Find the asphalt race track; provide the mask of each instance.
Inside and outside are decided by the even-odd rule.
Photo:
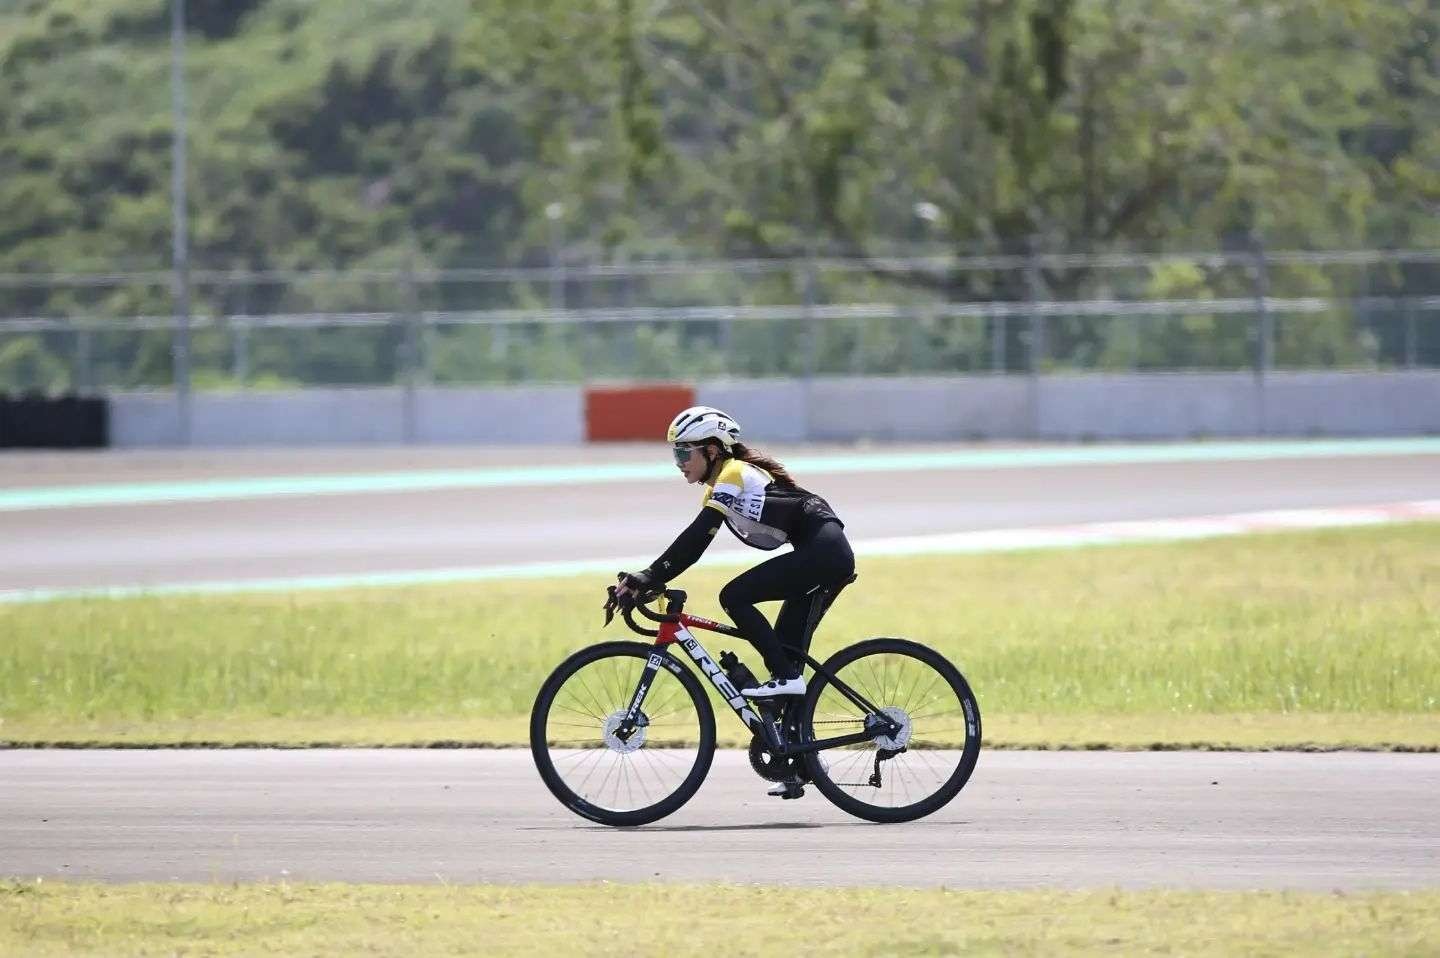
[[[704,789],[681,813],[641,830],[617,831],[576,819],[543,790],[526,751],[0,751],[0,875],[112,880],[578,881],[711,880],[971,887],[1411,888],[1440,886],[1440,756],[1398,754],[985,752],[970,785],[950,807],[916,824],[877,827],[846,816],[813,791],[798,803],[769,798],[739,753],[721,753]],[[89,588],[439,568],[658,553],[697,508],[697,492],[674,478],[588,484],[582,480],[561,485],[271,497],[0,511],[0,590]],[[1440,449],[1423,454],[1138,464],[1090,463],[1031,469],[953,469],[800,475],[844,515],[852,539],[1440,498]],[[175,452],[0,456],[0,491],[61,485],[558,464],[633,462],[664,449],[614,449]],[[760,869],[746,861],[776,852],[784,865]]]
[[[695,513],[699,494],[677,477],[658,480],[393,492],[114,505],[0,512],[0,543],[24,545],[5,548],[0,564],[0,591],[146,585],[445,568],[658,554]],[[1168,463],[1093,464],[1027,469],[964,469],[799,475],[802,482],[831,500],[853,539],[1102,521],[1187,517],[1256,510],[1357,505],[1440,497],[1440,445],[1433,454]],[[114,453],[102,456],[0,456],[0,489],[52,483],[125,482],[447,467],[634,462],[665,455],[664,448],[624,448],[599,450],[463,451]],[[752,552],[722,535],[711,554]],[[875,451],[842,453],[861,458]]]
[[[984,752],[972,782],[953,803],[928,819],[902,825],[873,825],[844,815],[812,790],[798,802],[771,798],[737,752],[721,752],[705,786],[683,810],[651,826],[623,831],[589,823],[563,810],[539,783],[527,751],[0,751],[0,875],[121,881],[335,880],[388,882],[757,881],[821,885],[875,884],[963,888],[1140,887],[1343,890],[1440,886],[1440,839],[1433,806],[1440,787],[1438,756],[1397,754]],[[773,855],[770,868],[746,863]]]

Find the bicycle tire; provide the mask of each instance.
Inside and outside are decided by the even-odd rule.
[[[588,820],[614,827],[640,826],[661,819],[682,807],[698,790],[712,766],[716,734],[714,714],[708,697],[694,674],[677,659],[649,644],[618,641],[590,646],[575,653],[562,662],[542,684],[532,708],[530,734],[532,756],[542,780],[549,790],[566,808]],[[551,711],[556,697],[570,677],[587,666],[608,658],[629,657],[647,660],[654,654],[664,659],[659,675],[673,676],[687,695],[698,717],[698,739],[695,763],[679,786],[660,800],[644,807],[626,810],[606,808],[584,797],[571,788],[556,767],[547,732]],[[629,690],[621,690],[625,695],[620,707],[628,707]],[[605,748],[604,739],[599,737],[596,747]]]
[[[828,673],[838,675],[844,667],[870,655],[891,654],[911,657],[933,668],[948,684],[964,714],[965,739],[955,771],[930,795],[912,804],[896,807],[871,804],[856,798],[833,780],[820,752],[806,753],[805,758],[809,777],[818,790],[837,807],[859,818],[880,823],[896,823],[914,820],[934,813],[955,798],[973,774],[981,746],[981,722],[979,706],[965,678],[956,666],[933,649],[909,640],[885,637],[866,640],[838,651],[823,664]],[[822,694],[831,684],[825,674],[817,672],[807,692],[802,719],[802,734],[812,741],[835,733],[815,734],[815,713]],[[891,703],[873,700],[881,710]]]

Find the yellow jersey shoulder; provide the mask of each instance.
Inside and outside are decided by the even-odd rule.
[[[712,482],[707,484],[702,495],[702,506],[709,506],[725,512],[749,486],[759,486],[762,490],[772,479],[764,470],[743,461],[731,458],[724,463]]]
[[[731,458],[725,462],[711,484],[710,488],[721,485],[743,485],[746,463],[741,460]]]

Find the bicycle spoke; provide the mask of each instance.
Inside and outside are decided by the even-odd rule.
[[[604,755],[604,749],[591,749],[586,750],[580,761],[576,763],[572,771],[578,774],[580,768],[586,764],[585,759],[590,759],[594,764],[587,776],[587,780],[593,773],[594,767],[598,767],[600,758]]]
[[[669,798],[690,779],[702,756],[695,748],[702,741],[701,712],[682,676],[663,668],[653,672],[641,712],[645,720],[622,737],[619,729],[647,665],[648,654],[603,655],[574,667],[550,696],[544,723],[550,768],[566,791],[596,808],[621,813],[651,808]]]
[[[656,765],[655,751],[646,749],[642,749],[639,754],[642,755],[663,794],[665,790],[663,770]]]
[[[956,707],[937,712],[931,712],[917,711],[908,713],[914,718],[932,718],[957,714],[963,714],[965,710],[962,705],[957,704]],[[940,704],[948,704],[946,703],[937,703]]]
[[[901,708],[912,714],[914,713],[914,708],[912,708],[915,698],[915,694],[921,681],[925,680],[925,671],[916,668],[915,680],[911,685],[909,693],[905,695],[904,699],[898,703]],[[938,673],[935,673],[935,678],[939,677]]]
[[[921,696],[922,702],[927,701],[930,692],[934,687],[942,678],[941,674],[938,672],[934,672],[930,682],[925,691]]]
[[[633,787],[630,782],[629,775],[629,755],[621,755],[620,767],[630,808],[635,806],[633,791]],[[618,786],[617,788],[617,798],[618,796]]]
[[[969,733],[964,723],[955,721],[967,708],[945,673],[926,659],[903,650],[882,648],[854,657],[834,670],[836,681],[847,684],[902,726],[895,739],[903,748],[896,752],[879,752],[883,737],[823,751],[821,761],[829,763],[825,778],[861,804],[880,810],[901,810],[918,805],[948,787],[962,764],[963,748]],[[810,733],[819,738],[851,734],[863,728],[868,716],[831,686],[823,689],[810,717]],[[869,784],[878,764],[880,787]]]
[[[603,724],[604,716],[590,711],[586,709],[579,709],[572,706],[562,704],[557,701],[555,704],[558,707],[595,720]],[[583,704],[576,700],[571,696],[572,700],[576,701],[576,704]]]
[[[608,714],[612,709],[606,706],[603,700],[595,695],[595,693],[590,689],[589,684],[585,677],[577,673],[576,677],[581,687],[589,697],[592,704],[594,704],[599,714],[603,716]]]
[[[556,707],[562,709],[575,715],[590,720],[586,726],[598,728],[604,724],[604,716],[596,715],[587,711],[582,711],[566,705],[556,703]]]

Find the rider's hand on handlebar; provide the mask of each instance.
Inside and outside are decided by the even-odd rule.
[[[623,608],[632,609],[642,594],[654,588],[655,582],[648,571],[642,571],[637,573],[630,573],[622,572],[617,574],[618,584],[615,590],[615,599]]]
[[[659,581],[647,570],[637,573],[617,573],[618,584],[607,589],[607,600],[604,607],[606,625],[612,620],[616,610],[622,610],[627,614],[639,604],[650,601],[661,593],[665,587],[665,583]]]

